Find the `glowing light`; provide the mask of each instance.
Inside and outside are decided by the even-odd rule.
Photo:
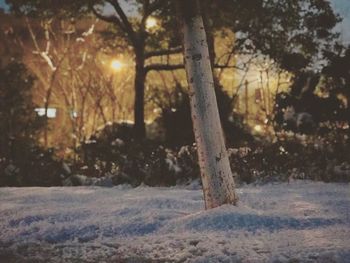
[[[260,133],[261,132],[263,131],[263,127],[260,125],[255,125],[254,129],[255,131]]]
[[[151,29],[157,26],[158,23],[156,19],[152,17],[149,17],[146,21],[146,27],[147,29]]]
[[[123,68],[123,64],[118,60],[116,60],[116,59],[111,62],[111,67],[114,71],[118,71],[122,69]]]
[[[57,109],[55,108],[48,108],[47,111],[47,118],[56,118],[57,113]],[[45,116],[45,108],[36,108],[35,111],[37,114],[37,115],[42,117]]]

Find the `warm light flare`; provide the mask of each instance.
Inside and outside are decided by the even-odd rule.
[[[120,61],[115,59],[115,61],[114,59],[111,63],[111,67],[114,71],[118,71],[122,69],[123,67],[122,61],[121,63]]]
[[[255,125],[254,130],[259,133],[261,133],[263,131],[263,127],[260,125]]]
[[[157,26],[158,23],[156,19],[152,17],[149,17],[146,21],[146,27],[147,29],[151,29]]]

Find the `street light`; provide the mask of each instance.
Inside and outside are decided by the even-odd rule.
[[[116,71],[120,71],[123,67],[124,66],[122,62],[120,60],[114,59],[113,61],[112,59],[111,65],[110,65],[113,70]]]
[[[157,26],[158,22],[156,21],[158,20],[153,17],[149,17],[146,21],[146,27],[147,29],[151,29]]]
[[[255,125],[254,128],[255,131],[259,133],[263,132],[263,127],[260,125]]]

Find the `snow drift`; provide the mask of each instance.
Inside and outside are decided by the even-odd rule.
[[[134,189],[127,187],[100,188],[96,187],[30,188],[0,188],[0,262],[177,262],[350,262],[350,184],[331,184],[297,181],[289,184],[285,183],[260,186],[245,186],[238,189],[240,200],[238,207],[226,206],[204,212],[201,190],[195,190],[191,187],[157,188],[141,187]]]

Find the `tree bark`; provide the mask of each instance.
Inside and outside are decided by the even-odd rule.
[[[223,132],[220,121],[214,86],[214,82],[209,53],[205,29],[199,7],[199,1],[195,0],[178,0],[178,8],[183,20],[184,38],[185,65],[187,77],[190,89],[190,96],[193,126],[198,150],[198,155],[206,209],[213,208],[225,204],[236,204],[237,198],[234,190],[235,186],[229,162],[224,140]]]
[[[135,51],[136,55],[135,76],[135,84],[134,82],[135,90],[134,113],[134,128],[135,138],[140,139],[145,138],[146,132],[145,126],[144,111],[145,84],[146,79],[145,60],[143,49],[143,47]]]

